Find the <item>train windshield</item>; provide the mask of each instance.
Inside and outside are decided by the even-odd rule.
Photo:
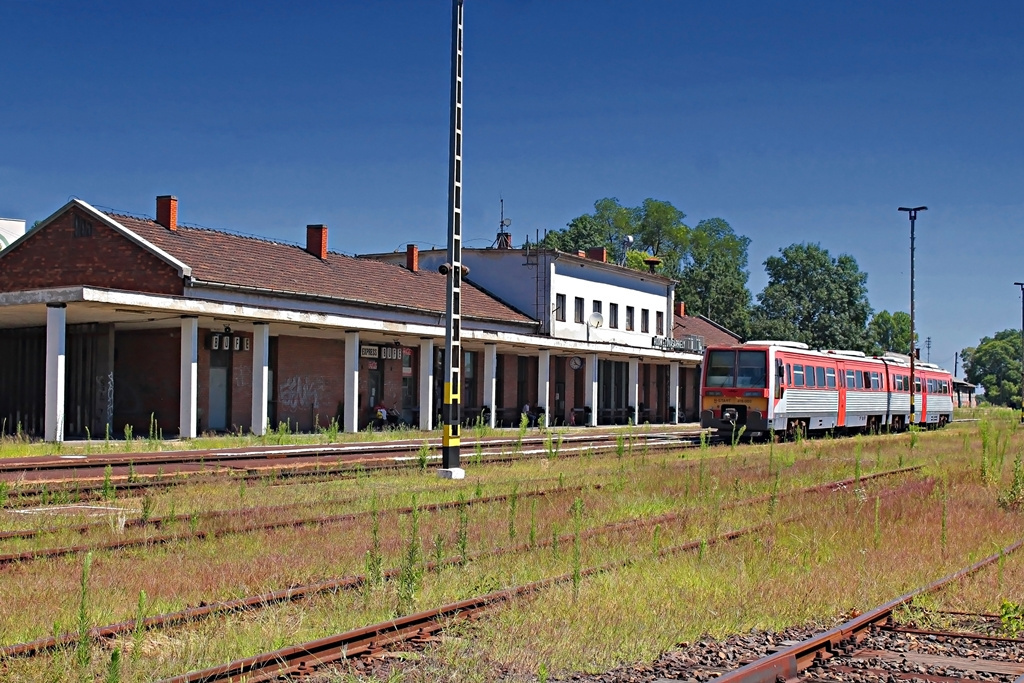
[[[766,388],[767,384],[766,361],[766,353],[762,351],[713,350],[709,352],[707,362],[706,387]]]

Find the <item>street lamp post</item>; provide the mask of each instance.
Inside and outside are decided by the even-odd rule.
[[[1021,416],[1020,420],[1023,425],[1024,423],[1024,283],[1020,282],[1015,282],[1014,285],[1019,286],[1021,290],[1022,304],[1022,329],[1021,333],[1022,347],[1022,380],[1021,387],[1022,393],[1021,412]]]
[[[910,388],[910,426],[916,425],[916,413],[915,408],[916,400],[915,357],[915,265],[915,223],[918,211],[926,211],[927,207],[922,206],[913,208],[901,207],[897,209],[902,212],[908,212],[910,221],[910,283],[911,287],[910,294]]]

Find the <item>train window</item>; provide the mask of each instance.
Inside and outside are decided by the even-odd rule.
[[[787,386],[792,386],[792,369],[791,365],[787,363],[785,366],[786,378],[786,382]]]
[[[855,371],[855,380],[856,388],[860,389],[864,388],[863,379],[863,373],[860,371]]]
[[[854,370],[846,370],[845,374],[846,376],[846,386],[849,388],[855,388],[856,385],[855,372]]]
[[[881,389],[881,383],[880,374],[877,372],[871,372],[871,389]]]
[[[921,393],[922,389],[922,385],[921,378],[919,377],[915,377],[915,383],[914,381],[915,389],[915,393]]]
[[[739,351],[739,363],[737,385],[739,387],[752,388],[766,388],[766,354],[762,351]]]
[[[931,379],[927,379],[927,393],[936,393],[935,384],[935,380]]]
[[[815,367],[808,365],[805,368],[805,381],[807,387],[815,387]]]
[[[903,391],[905,387],[903,381],[902,375],[894,375],[894,383],[895,387],[894,387],[896,391]]]
[[[825,372],[826,385],[830,388],[836,388],[836,370],[832,368],[827,368]]]
[[[798,364],[793,366],[793,386],[804,386],[804,370],[803,365]]]
[[[710,352],[708,362],[706,378],[706,386],[711,387],[730,387],[734,386],[735,363],[735,351],[716,350]]]
[[[826,387],[825,371],[825,367],[817,367],[816,370],[817,382],[817,386],[822,387]]]

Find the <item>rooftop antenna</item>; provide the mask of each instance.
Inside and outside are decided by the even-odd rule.
[[[625,266],[629,249],[634,243],[634,237],[631,235],[625,235],[620,243],[621,251],[618,263],[619,266]]]
[[[510,218],[505,218],[503,211],[503,198],[500,198],[500,217],[499,230],[495,242],[492,246],[501,249],[512,249],[512,238],[511,234],[505,230],[510,226],[512,222]]]

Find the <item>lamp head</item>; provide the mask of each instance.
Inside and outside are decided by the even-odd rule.
[[[906,212],[910,212],[915,213],[919,211],[926,211],[928,207],[924,206],[911,208],[903,207],[899,207],[897,211]]]

